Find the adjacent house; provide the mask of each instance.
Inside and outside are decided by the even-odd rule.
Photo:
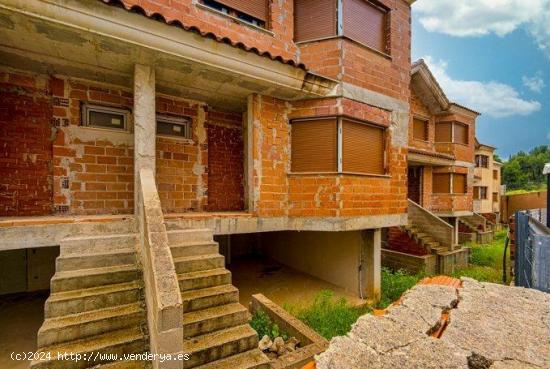
[[[475,159],[474,184],[474,211],[486,217],[490,222],[495,223],[500,222],[500,202],[501,180],[501,174],[502,164],[494,159],[495,148],[481,143],[476,140]]]
[[[258,253],[365,298],[379,299],[382,231],[407,226],[407,210],[414,206],[420,218],[442,217],[443,240],[456,234],[446,232],[448,223],[472,212],[475,111],[449,103],[423,64],[414,64],[411,91],[410,30],[412,0],[328,0],[318,1],[218,0],[55,0],[0,0],[0,217],[0,250],[10,250],[3,263],[18,266],[7,280],[8,292],[22,292],[50,285],[44,323],[37,336],[40,351],[53,354],[49,360],[33,362],[32,368],[82,368],[109,362],[109,358],[77,363],[58,359],[56,352],[140,353],[149,347],[152,353],[191,353],[191,360],[174,363],[155,363],[156,367],[265,368],[268,360],[259,350],[229,271],[239,258]],[[464,254],[453,237],[445,246],[443,263]],[[58,244],[54,252],[41,252]]]
[[[467,263],[468,249],[460,246],[459,231],[462,223],[473,216],[475,129],[476,120],[478,113],[466,107],[450,102],[423,60],[419,60],[412,65],[411,78],[411,110],[408,135],[408,225],[404,227],[395,227],[390,229],[386,237],[384,256],[384,264],[397,268],[404,268],[415,271],[438,272],[451,272],[455,267]]]

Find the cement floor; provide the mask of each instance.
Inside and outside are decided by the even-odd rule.
[[[332,290],[335,297],[345,297],[352,305],[361,305],[366,302],[346,291],[342,288],[269,259],[250,257],[241,258],[234,258],[229,268],[233,276],[233,284],[239,289],[241,305],[248,306],[253,294],[261,293],[276,303],[281,306],[286,303],[299,306],[306,306],[312,302],[316,294],[322,290]]]
[[[36,335],[43,321],[44,303],[48,296],[48,292],[43,293],[33,293],[21,295],[4,296],[0,296],[0,368],[5,369],[25,369],[29,367],[30,361],[13,361],[10,356],[13,352],[17,353],[32,352],[36,351]]]

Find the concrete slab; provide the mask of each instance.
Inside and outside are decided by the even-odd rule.
[[[550,368],[550,295],[539,291],[480,282],[464,278],[460,288],[455,283],[447,285],[423,284],[416,286],[403,296],[400,303],[390,307],[384,316],[366,315],[359,319],[347,336],[333,339],[327,351],[316,358],[317,369],[402,368],[439,368],[490,369]],[[433,330],[440,327],[441,337],[437,338],[432,335]],[[442,325],[444,315],[448,317],[448,325]]]

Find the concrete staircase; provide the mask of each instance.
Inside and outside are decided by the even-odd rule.
[[[411,224],[403,227],[402,226],[402,230],[407,233],[410,238],[422,246],[426,248],[427,251],[433,254],[441,254],[452,250],[451,245],[444,245],[437,241],[431,236],[427,233],[416,226]]]
[[[146,362],[114,361],[113,357],[99,357],[104,354],[140,354],[148,351],[148,341],[141,272],[137,263],[136,247],[137,235],[133,234],[67,238],[60,243],[60,255],[56,261],[56,272],[51,281],[51,293],[45,304],[45,319],[38,333],[38,354],[41,359],[31,362],[31,369],[82,369],[91,368],[114,369],[142,369],[149,368],[150,364]],[[77,361],[63,358],[57,355],[64,353],[81,355],[81,359]]]
[[[249,317],[248,310],[239,303],[239,292],[231,283],[231,274],[225,267],[225,259],[219,252],[218,244],[214,242],[212,231],[207,229],[195,229],[191,230],[176,230],[168,231],[168,237],[181,292],[184,313],[183,318],[184,345],[183,352],[190,354],[190,359],[182,364],[185,369],[191,368],[210,369],[270,369],[269,359],[257,348],[258,336],[248,323]]]

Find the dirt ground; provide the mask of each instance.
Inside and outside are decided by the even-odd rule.
[[[239,289],[240,295],[240,303],[248,307],[252,294],[261,293],[279,305],[287,303],[294,305],[306,305],[313,301],[316,294],[322,290],[333,290],[335,297],[345,297],[352,305],[361,305],[366,302],[353,295],[350,291],[346,291],[342,288],[291,268],[272,260],[263,258],[246,257],[234,259],[229,267],[233,276],[233,284]]]
[[[48,292],[43,293],[33,293],[17,295],[4,296],[0,296],[0,368],[5,369],[25,369],[29,367],[30,362],[26,361],[15,361],[10,358],[12,352],[19,353],[28,352],[32,352],[36,350],[36,335],[43,321],[44,313],[44,303],[48,296]]]

